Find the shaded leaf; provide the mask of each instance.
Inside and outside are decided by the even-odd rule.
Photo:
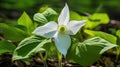
[[[16,27],[12,26],[2,23],[0,23],[0,28],[2,28],[2,32],[6,40],[7,39],[13,41],[20,41],[29,36],[28,35],[28,34],[22,30]]]
[[[55,45],[53,44],[47,43],[49,44],[45,44],[43,47],[46,51],[47,53],[47,57],[49,58],[53,58],[51,59],[56,58],[57,58],[58,52],[58,51]]]
[[[101,55],[102,54],[106,51],[112,48],[118,46],[114,44],[112,44],[109,42],[99,37],[95,37],[90,39],[84,41],[84,42],[80,44],[81,43],[73,44],[72,46],[68,52],[67,57],[67,58],[69,61],[77,63],[83,66],[89,66],[99,59]]]
[[[13,54],[13,52],[16,47],[15,45],[9,42],[5,41],[0,41],[0,55],[7,52],[12,52]]]

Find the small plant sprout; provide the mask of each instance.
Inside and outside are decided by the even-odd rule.
[[[37,35],[38,35],[48,38],[54,38],[54,41],[57,48],[59,52],[60,52],[65,56],[66,56],[68,48],[70,47],[71,43],[71,39],[69,35],[74,35],[78,32],[81,27],[85,25],[85,20],[81,21],[76,21],[74,20],[69,22],[69,9],[67,4],[66,4],[61,13],[59,17],[58,18],[58,25],[56,22],[52,21],[49,22],[43,26],[41,26],[35,29],[33,33]]]

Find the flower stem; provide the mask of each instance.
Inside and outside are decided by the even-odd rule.
[[[62,67],[62,55],[59,51],[58,54],[58,64],[59,66],[57,67]]]
[[[48,67],[46,60],[47,58],[47,52],[45,52],[45,56],[43,57],[42,53],[40,51],[39,53],[44,65],[44,67]]]
[[[120,47],[116,47],[117,52],[116,57],[116,62],[117,62],[119,54],[120,54]]]
[[[77,39],[81,42],[82,40],[83,42],[83,37],[82,30],[78,31]]]
[[[24,65],[21,61],[17,61],[18,65],[18,67],[24,67]]]

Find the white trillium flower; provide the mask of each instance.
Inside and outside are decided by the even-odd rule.
[[[85,20],[81,21],[76,21],[74,20],[69,22],[69,9],[67,5],[68,4],[66,4],[61,13],[59,17],[58,18],[58,25],[57,23],[53,21],[49,22],[46,24],[35,29],[33,33],[37,35],[44,36],[42,37],[49,38],[54,38],[54,41],[57,48],[59,52],[60,52],[65,56],[66,56],[68,48],[69,48],[71,44],[71,40],[70,35],[75,35],[79,30],[82,26],[84,26],[86,21]]]

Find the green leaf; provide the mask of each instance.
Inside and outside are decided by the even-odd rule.
[[[105,13],[94,13],[91,17],[90,15],[90,20],[93,21],[97,21],[103,24],[108,24],[109,22],[109,18],[107,14]]]
[[[99,25],[101,23],[99,22],[92,22],[89,20],[88,19],[84,27],[89,29],[93,29]]]
[[[52,16],[57,15],[57,12],[55,11],[51,8],[47,8],[42,14],[48,19]]]
[[[28,34],[22,30],[16,27],[2,23],[0,23],[0,28],[2,28],[2,31],[4,38],[10,40],[14,42],[16,41],[20,41],[29,36],[28,35]]]
[[[118,31],[114,28],[109,28],[108,31],[110,31],[111,34],[116,34],[116,31]]]
[[[7,52],[12,52],[13,54],[13,52],[16,47],[15,45],[9,42],[5,41],[0,41],[0,55]]]
[[[43,5],[45,6],[40,7],[38,12],[41,13],[45,11],[45,10],[49,8],[49,6],[47,5]]]
[[[113,35],[100,31],[96,31],[88,30],[84,30],[84,32],[92,37],[98,36],[114,44],[116,44],[117,38]]]
[[[41,12],[42,9],[42,12],[43,13],[36,13],[33,18],[35,21],[40,22],[38,24],[42,23],[46,23],[50,21],[53,21],[57,14],[58,13],[51,8],[45,7],[41,8],[40,12]],[[44,9],[44,13],[43,11]]]
[[[120,39],[120,30],[117,30],[116,34]]]
[[[118,31],[117,29],[116,35],[118,36],[117,41],[117,43],[120,47],[120,28]]]
[[[95,37],[90,39],[84,41],[84,42],[80,44],[81,43],[73,44],[72,46],[68,52],[67,57],[67,58],[69,61],[77,63],[83,66],[89,66],[95,62],[100,58],[101,54],[102,54],[106,51],[112,48],[118,46],[114,44],[112,44],[109,42],[99,37]]]
[[[23,12],[23,13],[19,19],[18,20],[18,25],[22,25],[26,27],[27,29],[27,31],[30,35],[31,33],[35,28],[35,26],[30,18],[26,12]]]
[[[94,14],[89,17],[88,18],[88,22],[86,23],[85,28],[93,29],[94,28],[101,24],[108,24],[109,22],[109,18],[107,14],[105,13],[96,13]]]
[[[18,46],[15,50],[13,54],[12,60],[21,60],[19,59],[23,60],[21,59],[26,59],[38,52],[43,51],[44,51],[46,50],[42,48],[44,44],[48,43],[51,41],[46,39],[44,40],[43,41],[40,37],[32,36],[30,37],[29,37],[20,42]]]
[[[41,13],[37,13],[33,16],[33,20],[38,22],[39,24],[43,23],[47,23],[48,21],[45,16]]]
[[[83,16],[81,16],[77,13],[73,11],[70,11],[70,20],[83,20],[84,19]]]

